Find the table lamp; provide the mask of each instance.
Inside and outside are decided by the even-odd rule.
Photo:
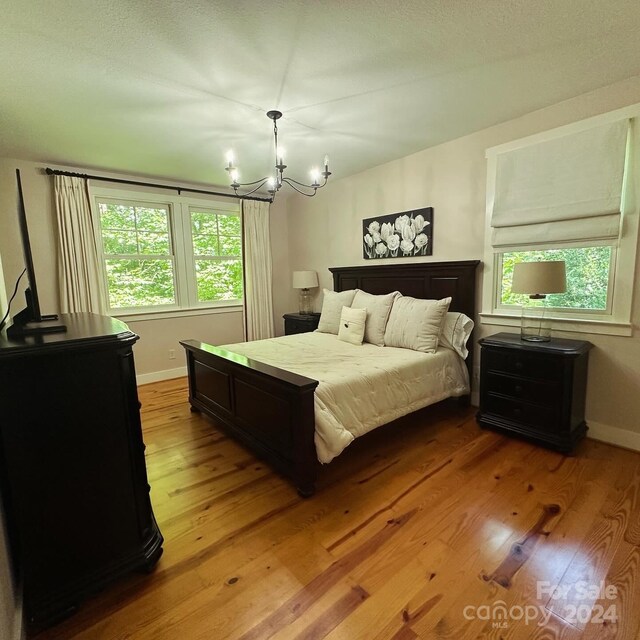
[[[300,289],[299,300],[299,313],[302,315],[309,315],[312,311],[312,304],[310,290],[308,289],[318,287],[318,279],[316,271],[293,271],[293,288]]]
[[[524,262],[515,264],[513,272],[512,293],[527,294],[530,300],[530,304],[522,306],[521,333],[521,340],[531,342],[550,342],[551,324],[550,319],[545,317],[545,310],[544,301],[548,293],[562,293],[566,291],[566,273],[564,261],[541,261],[539,262]]]

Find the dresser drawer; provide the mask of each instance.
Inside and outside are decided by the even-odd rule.
[[[562,395],[562,385],[558,382],[514,376],[492,370],[487,373],[484,381],[487,386],[488,393],[494,393],[533,403],[554,407],[560,403]]]
[[[553,381],[562,381],[563,369],[563,359],[559,357],[522,352],[514,350],[489,349],[485,348],[482,352],[482,367],[488,372],[496,371],[531,378]]]
[[[556,408],[542,405],[532,404],[517,400],[496,395],[489,393],[486,397],[485,405],[483,411],[524,425],[528,425],[542,431],[557,431],[559,412]]]

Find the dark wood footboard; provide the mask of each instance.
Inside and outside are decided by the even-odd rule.
[[[181,341],[186,351],[189,381],[189,400],[192,407],[213,418],[235,437],[284,474],[292,478],[299,493],[305,497],[313,494],[319,465],[314,442],[314,391],[319,382],[195,340]]]

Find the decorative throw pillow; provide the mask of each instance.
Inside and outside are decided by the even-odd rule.
[[[451,301],[450,297],[439,300],[428,300],[418,299],[407,296],[398,296],[394,301],[386,328],[384,339],[386,346],[406,348],[433,354],[436,350],[444,319]]]
[[[392,306],[395,299],[401,293],[395,292],[384,295],[373,295],[358,289],[353,300],[352,306],[358,308],[365,308],[367,312],[364,341],[379,346],[384,346],[384,333]]]
[[[367,317],[367,309],[352,308],[344,306],[341,313],[339,326],[338,337],[341,340],[356,345],[362,345],[365,330],[365,325]]]
[[[474,322],[469,317],[462,313],[456,312],[448,312],[445,317],[442,332],[439,339],[439,344],[453,350],[457,353],[465,360],[469,354],[466,344],[474,327]]]
[[[350,307],[356,293],[356,289],[339,292],[329,291],[326,287],[323,291],[324,295],[322,309],[317,331],[327,333],[338,334],[341,311],[344,306]]]

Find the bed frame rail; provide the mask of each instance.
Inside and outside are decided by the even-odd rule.
[[[229,433],[255,451],[275,468],[292,478],[299,493],[306,497],[313,493],[319,464],[314,443],[314,392],[318,381],[280,369],[196,340],[181,341],[186,351],[189,382],[189,398],[192,410],[204,412],[222,425]]]

